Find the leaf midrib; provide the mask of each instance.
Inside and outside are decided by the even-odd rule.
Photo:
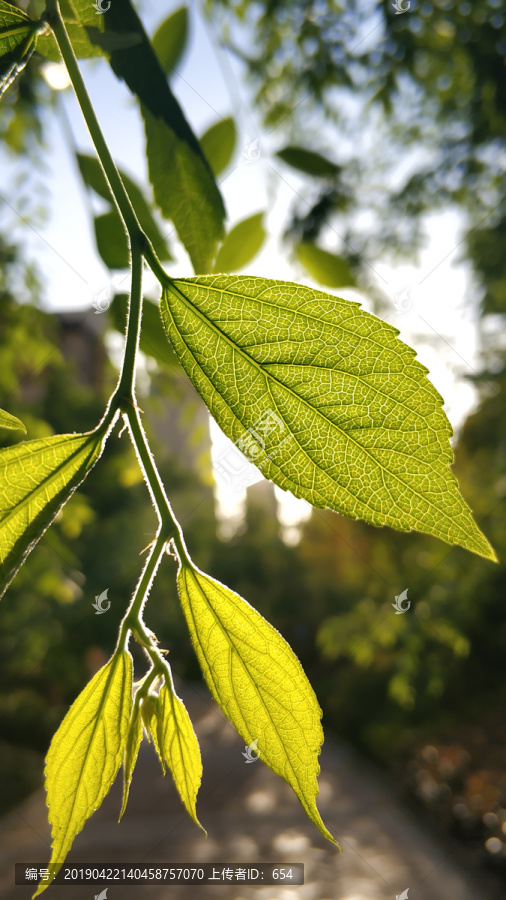
[[[391,372],[380,372],[374,371],[367,374],[369,375],[360,375],[337,368],[329,366],[316,366],[313,364],[297,363],[273,362],[259,363],[246,352],[251,347],[257,346],[261,347],[272,344],[295,343],[307,343],[307,341],[282,340],[278,341],[266,341],[255,344],[248,344],[244,346],[240,346],[225,334],[219,326],[214,323],[203,313],[202,315],[207,322],[235,348],[241,352],[254,364],[263,368],[269,366],[278,365],[283,367],[298,366],[305,369],[314,369],[332,372],[341,372],[345,377],[355,378],[358,382],[363,381],[369,389],[374,390],[377,395],[397,404],[404,409],[411,415],[416,414],[416,411],[406,406],[404,402],[382,391],[376,386],[370,384],[365,380],[371,375],[376,376],[391,375]],[[273,307],[277,310],[281,309],[304,317],[308,320],[314,321],[316,324],[321,325],[321,320],[310,314],[297,310],[293,311],[288,308],[278,306],[274,303],[245,295],[239,294],[209,285],[209,288],[231,296],[237,299],[241,297],[253,302],[257,301],[266,305]],[[357,338],[357,334],[341,325],[325,322],[326,325],[330,325],[331,328],[340,329],[352,337]],[[197,306],[180,291],[177,291],[197,313],[201,313]],[[415,388],[419,389],[420,385],[413,376],[404,376],[406,381],[412,382]],[[376,340],[367,335],[366,339],[370,341],[384,351],[386,348]],[[389,348],[387,349],[392,352],[402,360],[402,357],[395,348]],[[179,279],[174,284],[184,283],[190,284],[194,283]],[[242,323],[247,320],[235,319],[231,320],[227,318],[227,322],[231,321],[234,322],[238,321]],[[289,388],[269,373],[273,379],[277,381],[289,390]],[[413,355],[411,362],[418,362]],[[402,371],[393,373],[399,375],[403,375]],[[427,428],[429,427],[426,421],[422,419]],[[324,345],[324,340],[317,338],[314,340],[321,340]],[[430,431],[436,431],[431,426]],[[388,323],[383,323],[386,327]],[[170,290],[170,286],[166,289]],[[407,345],[403,345],[408,349]]]
[[[103,697],[96,712],[92,733],[81,765],[79,769],[79,778],[72,802],[71,811],[64,834],[64,839],[60,841],[60,846],[64,847],[70,830],[70,826],[74,812],[77,797],[78,789],[82,779],[83,770],[86,765],[93,744],[95,740],[96,733],[99,723],[102,724],[102,719],[103,709],[109,696],[111,682],[115,675],[117,665],[121,662],[123,669],[126,657],[122,652],[118,657],[115,663],[111,665],[110,672],[107,678],[106,685],[103,693]],[[104,764],[100,778],[102,779],[105,766]],[[56,844],[57,835],[53,835]],[[117,743],[121,746],[121,740]],[[73,722],[69,722],[70,727]]]
[[[27,35],[33,30],[30,24],[30,20],[26,20],[24,23],[4,31],[0,30],[0,42],[4,40],[9,38],[14,37],[20,34]],[[20,45],[18,44],[22,42],[23,38],[13,47],[6,52],[13,52]]]
[[[73,460],[77,456],[85,450],[87,442],[84,442],[83,445],[75,449],[69,457],[61,463],[47,475],[45,479],[41,482],[13,506],[2,515],[0,519],[0,525],[2,528],[7,526],[13,516],[19,515],[26,504],[37,498],[39,494],[46,485],[57,474],[61,475]],[[60,492],[70,485],[74,477],[80,473],[78,468],[71,479],[60,486],[56,493],[39,512],[30,523],[31,526],[48,506],[57,499]],[[96,444],[94,444],[88,457],[82,461],[86,464],[96,449]]]
[[[321,326],[322,320],[310,313],[297,309],[294,311],[289,307],[281,306],[269,300],[263,299],[262,294],[270,288],[264,288],[258,297],[252,297],[248,295],[239,294],[233,291],[210,284],[204,283],[199,279],[207,276],[199,276],[198,274],[194,280],[184,279],[174,279],[174,285],[181,284],[185,284],[192,285],[197,284],[201,287],[207,287],[211,290],[237,298],[241,298],[268,306],[273,307],[277,312],[282,311],[303,316],[307,319]],[[334,323],[325,321],[325,324],[333,328],[339,328],[355,338],[357,338],[357,334],[341,324],[335,325]],[[384,345],[368,335],[367,339],[378,346],[381,350],[385,350]],[[402,355],[394,348],[389,349],[402,360]],[[362,311],[360,305],[354,301],[349,301],[352,303]],[[356,316],[349,316],[343,321],[347,321]],[[386,327],[393,327],[384,322],[382,324]],[[284,285],[290,285],[290,282],[280,282]],[[415,355],[413,351],[413,360]]]
[[[172,686],[168,687],[166,681],[165,688],[168,696],[172,714],[178,747],[179,747],[180,761],[183,771],[186,788],[187,798],[191,799],[193,808],[192,817],[198,822],[196,814],[196,798],[201,779],[201,774],[199,781],[199,786],[197,786],[197,791],[194,792],[193,785],[189,784],[187,776],[187,769],[184,763],[184,754],[182,749],[181,736],[181,730],[176,710],[176,701],[178,705],[177,710],[181,712],[181,706],[183,707],[187,717],[188,714],[180,698],[176,695]],[[187,718],[186,723],[192,725]]]
[[[299,366],[302,368],[313,368],[320,369],[331,372],[335,371],[340,372],[347,377],[355,378],[359,381],[363,380],[368,377],[349,372],[344,372],[340,369],[336,369],[329,366],[315,366],[311,364],[283,363],[259,363],[247,352],[247,348],[259,345],[247,345],[243,347],[236,343],[217,325],[188,298],[178,289],[178,293],[197,315],[230,345],[232,349],[241,354],[263,374],[267,374],[275,381],[300,400],[306,402],[304,398],[295,393],[292,388],[285,384],[270,372],[266,372],[266,366],[280,365],[284,367],[295,366]],[[398,404],[410,414],[412,415],[415,411],[404,405],[404,402],[385,393],[375,386],[366,383],[367,387],[375,391],[378,395]],[[317,323],[321,324],[319,320],[305,313],[300,313],[296,310],[296,315],[302,315],[309,319],[314,319]],[[184,341],[184,339],[178,327],[175,322],[171,311],[171,315],[174,326]],[[415,388],[419,388],[420,386],[413,377],[407,376],[407,378],[414,383]],[[222,291],[224,293],[228,293],[236,298],[244,295]],[[372,372],[368,374],[376,375],[391,374],[391,373]],[[371,341],[376,344],[383,350],[386,349],[375,341]],[[330,419],[327,419],[330,425],[335,425]],[[255,300],[256,298],[245,297],[248,300]],[[356,333],[346,331],[356,337]],[[288,340],[279,343],[291,343]],[[335,328],[341,328],[342,326],[331,326]],[[169,285],[166,289],[170,291],[171,287]],[[217,288],[212,288],[215,290],[222,290]],[[344,435],[348,434],[340,430]],[[274,307],[275,304],[268,304]],[[170,312],[170,305],[168,304],[169,310]],[[402,372],[398,372],[397,374],[402,374]],[[310,409],[316,409],[314,406]],[[368,335],[367,339],[371,340]],[[265,341],[261,346],[265,345]],[[186,346],[188,346],[185,339]]]
[[[312,411],[321,416],[324,421],[339,431],[342,436],[349,440],[377,466],[381,472],[396,480],[436,512],[438,516],[442,516],[454,527],[462,528],[460,521],[451,518],[444,510],[434,505],[429,497],[420,493],[396,474],[387,469],[365,448],[346,432],[336,425],[315,407],[311,406],[306,400],[265,369],[246,353],[225,334],[176,287],[177,293],[199,318],[227,342],[233,351],[238,353],[257,369],[264,378],[268,377],[273,379],[277,384],[295,397]],[[174,319],[168,300],[167,305],[174,327],[194,360],[215,390],[226,404],[229,410],[241,425],[243,424],[238,416],[231,408],[228,402],[210,380],[188,345]],[[328,472],[312,459],[307,450],[303,447],[289,428],[291,434],[301,450],[315,467],[319,469],[326,477],[331,478]],[[176,283],[167,286],[167,291],[174,290]],[[279,409],[268,388],[273,403],[279,413]],[[346,489],[355,500],[359,499],[352,492]],[[361,500],[362,505],[370,508],[366,502]],[[470,534],[464,529],[466,536],[470,538]],[[284,474],[283,470],[275,464],[278,469]],[[372,509],[373,513],[377,515],[377,510]],[[339,484],[341,491],[344,487]],[[238,297],[237,293],[232,295]]]
[[[301,797],[304,797],[304,792],[302,788],[298,777],[288,756],[284,747],[284,743],[257,686],[249,674],[248,669],[240,653],[236,648],[229,637],[227,630],[223,625],[220,618],[207,598],[199,582],[198,575],[194,575],[194,581],[205,603],[213,615],[217,623],[229,644],[230,648],[237,656],[246,674],[250,679],[255,687],[263,706],[267,716],[276,734],[285,754],[286,760],[298,786]],[[187,594],[189,602],[191,608],[190,594],[187,588]],[[236,698],[236,704],[240,712],[240,706]],[[192,618],[195,626],[195,620],[192,609]],[[213,588],[219,583],[213,581]],[[241,713],[245,726],[246,721]],[[185,585],[186,583],[186,571],[185,573]],[[312,802],[315,802],[315,795]],[[193,574],[193,571],[189,570]]]

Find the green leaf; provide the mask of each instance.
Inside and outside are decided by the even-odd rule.
[[[315,695],[296,656],[281,635],[238,594],[183,561],[178,572],[178,590],[194,648],[207,683],[216,701],[248,746],[255,740],[262,760],[291,786],[309,817],[327,839],[336,842],[321,820],[315,799],[318,793],[317,776],[319,772],[318,756],[323,739],[321,712]]]
[[[125,747],[123,763],[123,796],[122,805],[118,821],[120,821],[126,809],[133,772],[135,767],[142,738],[142,722],[139,703],[135,703],[133,709],[129,724]]]
[[[165,774],[165,764],[164,757],[161,750],[158,735],[159,696],[155,694],[151,694],[142,700],[141,711],[141,715],[148,741],[153,743],[154,747],[162,768],[163,773]]]
[[[0,408],[0,428],[8,429],[13,430],[21,430],[26,433],[26,428],[20,419],[5,411]]]
[[[133,206],[141,227],[153,245],[159,258],[163,260],[171,260],[172,256],[165,238],[161,232],[140,186],[121,170],[118,171]],[[113,197],[103,170],[97,158],[78,153],[76,156],[81,175],[85,184],[106,200],[113,203]],[[115,206],[111,210],[116,213],[119,224],[123,227]],[[116,234],[119,226],[115,226]]]
[[[60,8],[73,49],[77,58],[88,58],[102,55],[102,50],[97,43],[92,43],[86,31],[86,25],[91,25],[98,34],[103,27],[103,16],[97,16],[94,4],[86,0],[68,0],[64,2],[60,1]],[[37,40],[36,49],[39,54],[50,61],[61,62],[61,55],[57,43],[48,24],[46,31],[38,36]]]
[[[143,105],[142,110],[146,134],[146,148],[150,180],[153,187],[156,202],[163,215],[173,221],[179,237],[188,253],[195,272],[208,272],[212,269],[217,247],[223,236],[225,211],[221,197],[207,166],[184,141],[179,140],[175,132],[171,131],[163,120],[155,117]]]
[[[356,282],[347,262],[344,258],[331,253],[309,243],[300,243],[296,249],[296,256],[312,277],[322,285],[334,287],[354,286]]]
[[[58,435],[47,438],[19,443],[0,451],[0,479],[2,486],[0,493],[0,598],[26,557],[45,531],[59,511],[86,476],[101,454],[106,436],[105,430],[101,427],[90,433]]]
[[[129,244],[124,225],[116,210],[111,211],[95,217],[94,222],[95,235],[98,251],[105,265],[111,269],[117,269],[128,268],[130,264]]]
[[[317,507],[327,507],[348,516],[403,531],[419,530],[494,560],[494,551],[475,523],[449,467],[454,458],[449,442],[451,427],[442,409],[442,399],[427,377],[427,369],[415,360],[415,352],[398,339],[398,330],[351,302],[296,284],[246,276],[210,276],[176,281],[162,293],[161,314],[167,334],[186,372],[225,434],[233,441],[255,443],[254,460],[266,477]]]
[[[66,858],[75,837],[82,829],[86,821],[101,804],[114,781],[121,763],[126,743],[132,704],[132,658],[128,652],[122,651],[113,657],[92,679],[74,702],[53,738],[47,755],[45,771],[47,798],[53,840],[51,860],[49,866],[53,878]],[[52,879],[46,883],[40,883],[34,897],[43,892]]]
[[[237,140],[237,131],[234,119],[231,117],[220,120],[210,127],[200,138],[200,144],[203,152],[212,170],[215,177],[222,173],[230,163],[235,151]]]
[[[137,35],[140,41],[134,46],[110,51],[110,64],[117,77],[123,80],[140,101],[145,127],[149,176],[154,192],[155,200],[163,215],[173,221],[179,236],[190,256],[195,271],[207,271],[211,269],[218,242],[222,239],[225,213],[222,199],[209,166],[201,150],[200,145],[170,88],[164,73],[135,10],[129,0],[114,0],[108,12],[102,17],[105,21],[105,34],[122,35]]]
[[[34,31],[35,24],[25,12],[11,5],[4,0],[0,0],[0,54],[2,65],[4,65],[5,57],[15,54],[17,49],[25,42],[27,37]]]
[[[4,93],[27,63],[35,47],[35,33],[37,26],[24,12],[14,7],[4,0],[0,0],[0,96]]]
[[[31,29],[35,23],[32,20],[25,12],[17,8],[5,0],[0,0],[0,51],[2,54],[16,45],[17,30],[26,28]]]
[[[103,29],[104,15],[98,15],[95,3],[90,3],[89,0],[65,0],[65,4],[59,1],[65,18],[75,16],[83,25],[87,26],[95,24],[102,30]],[[106,0],[101,4],[107,6]],[[63,9],[65,5],[66,10]]]
[[[169,768],[181,799],[192,820],[206,833],[196,815],[196,799],[202,776],[202,765],[199,744],[186,708],[175,692],[172,681],[166,678],[159,695],[158,720],[158,742],[163,759]]]
[[[153,358],[159,363],[171,369],[177,368],[180,372],[179,362],[174,352],[168,343],[160,318],[159,305],[144,297],[142,323],[139,347],[144,354]],[[116,294],[109,308],[110,319],[115,329],[125,335],[128,305],[128,294]]]
[[[66,27],[75,55],[79,59],[97,57],[102,55],[102,50],[98,45],[91,42],[85,29],[77,22],[65,20]],[[36,51],[47,60],[55,62],[61,62],[62,58],[56,41],[48,26],[47,31],[38,35],[36,43]]]
[[[299,147],[292,146],[289,146],[277,152],[277,156],[281,159],[288,165],[307,174],[322,177],[335,177],[339,172],[341,167],[322,155]]]
[[[226,237],[218,253],[215,265],[215,271],[227,273],[235,271],[245,267],[257,254],[263,245],[266,235],[263,223],[264,213],[259,213],[243,220],[233,227]]]
[[[76,158],[81,176],[86,186],[92,189],[101,197],[113,204],[114,199],[104,172],[97,158],[83,154],[76,153]]]
[[[159,62],[164,72],[169,75],[175,70],[187,46],[189,30],[189,20],[187,7],[183,6],[167,17],[158,27],[151,40],[152,44]]]

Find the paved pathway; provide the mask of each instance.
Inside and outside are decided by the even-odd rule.
[[[193,899],[258,900],[393,900],[408,888],[408,900],[486,900],[488,893],[459,868],[449,846],[441,847],[427,835],[381,781],[341,745],[328,741],[321,757],[320,796],[318,802],[323,819],[342,844],[341,854],[326,841],[307,818],[288,786],[260,762],[247,765],[241,753],[245,748],[233,729],[212,703],[203,684],[181,689],[201,742],[204,776],[198,803],[198,816],[209,832],[207,840],[186,815],[168,775],[163,779],[151,746],[142,746],[125,817],[120,825],[116,824],[121,797],[120,778],[99,811],[89,820],[75,842],[67,861],[169,863],[219,862],[223,863],[304,862],[306,883],[300,887],[195,886],[113,886],[108,888],[108,900],[132,900]],[[47,863],[50,841],[43,791],[37,792],[0,822],[0,896],[6,900],[24,900],[32,895],[30,888],[13,885],[14,862]],[[96,886],[52,886],[45,895],[49,900],[90,900],[103,889]]]

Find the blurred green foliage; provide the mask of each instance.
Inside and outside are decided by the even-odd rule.
[[[415,253],[423,241],[422,215],[454,204],[465,211],[470,229],[468,249],[486,289],[485,311],[504,311],[504,262],[498,253],[502,239],[498,232],[505,217],[506,169],[506,9],[503,0],[412,0],[405,13],[397,15],[392,0],[366,0],[360,3],[342,3],[335,0],[261,0],[254,5],[240,0],[206,0],[208,14],[223,43],[243,62],[253,89],[254,104],[262,116],[269,143],[287,164],[308,172],[304,152],[323,154],[337,170],[321,183],[322,169],[306,181],[293,205],[287,236],[291,242],[325,239],[327,247],[343,255],[368,284],[368,263],[385,254],[405,259],[407,253]],[[485,276],[497,262],[494,288]],[[481,255],[481,242],[491,247]],[[285,176],[277,160],[271,164]]]

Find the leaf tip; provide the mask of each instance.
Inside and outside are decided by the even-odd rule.
[[[487,541],[487,552],[482,554],[483,557],[488,560],[495,563],[499,563],[499,559],[495,550],[491,544]]]
[[[195,813],[190,815],[197,826],[202,832],[205,838],[209,837],[207,831],[201,823],[198,818],[195,811]]]
[[[123,799],[122,805],[117,821],[119,825],[125,812],[128,798],[128,796],[124,796]]]
[[[481,530],[473,518],[471,519],[474,527],[471,539],[462,542],[461,545],[464,549],[468,550],[487,560],[495,563],[499,563],[498,557],[494,548],[485,535]]]

